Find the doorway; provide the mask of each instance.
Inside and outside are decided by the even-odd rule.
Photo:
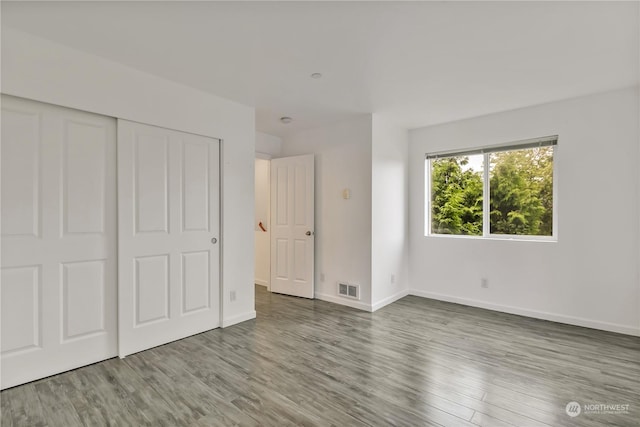
[[[264,158],[255,158],[255,217],[254,221],[255,247],[255,284],[263,286],[270,290],[270,228],[270,159]]]
[[[255,167],[255,284],[266,286],[269,291],[300,297],[314,298],[314,250],[315,243],[314,220],[314,155],[309,155],[272,159],[256,158]]]

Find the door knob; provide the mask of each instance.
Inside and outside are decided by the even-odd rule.
[[[311,231],[307,231],[305,234],[305,235],[310,236],[312,235],[312,232]]]
[[[211,240],[212,245],[213,244],[216,244],[217,242],[217,238],[213,237]]]

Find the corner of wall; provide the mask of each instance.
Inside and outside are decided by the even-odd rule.
[[[246,321],[251,320],[256,318],[256,311],[255,310],[233,315],[222,320],[221,328],[226,328]]]
[[[372,226],[371,232],[372,238],[372,308],[376,310],[405,296],[409,287],[409,201],[408,130],[396,124],[388,118],[379,114],[373,114],[372,121]]]
[[[293,156],[307,154],[315,154],[315,200],[316,266],[315,275],[316,297],[336,303],[351,306],[368,311],[371,303],[371,116],[367,114],[289,135],[284,138],[282,156]],[[353,301],[337,296],[337,283],[342,281],[360,285],[361,300]],[[344,189],[350,189],[350,198],[344,199],[342,195]]]
[[[276,158],[280,156],[282,152],[283,141],[280,137],[256,131],[255,134],[255,150],[256,154],[260,154],[265,155],[270,158]]]

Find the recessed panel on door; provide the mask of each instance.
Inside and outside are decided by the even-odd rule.
[[[26,266],[14,268],[3,268],[1,276],[2,307],[1,320],[2,324],[1,351],[3,355],[28,350],[41,348],[41,328],[42,296],[40,267],[36,266]]]
[[[205,143],[183,143],[183,162],[182,166],[183,176],[182,182],[183,204],[182,214],[183,218],[183,230],[188,231],[208,231],[209,225],[209,145]]]
[[[105,260],[92,260],[88,261],[67,263],[62,263],[63,273],[63,339],[67,340],[80,338],[88,335],[101,333],[105,333],[105,315],[106,303],[105,294],[106,276]]]
[[[276,182],[275,198],[276,214],[276,225],[280,226],[288,224],[289,209],[288,208],[288,193],[289,175],[287,167],[278,167],[275,172]]]
[[[153,232],[168,232],[168,210],[169,206],[168,193],[169,156],[168,149],[168,137],[144,133],[136,134],[134,163],[135,175],[135,207],[136,233]]]
[[[276,278],[283,279],[288,279],[289,275],[289,243],[287,239],[277,239],[275,246],[275,260],[276,258],[275,274]]]
[[[63,185],[64,193],[64,230],[66,234],[81,233],[104,233],[105,224],[104,220],[107,185],[107,158],[106,154],[108,133],[106,127],[89,123],[85,123],[74,121],[67,121],[65,125],[64,152],[64,181]]]
[[[208,251],[182,253],[182,297],[183,301],[182,308],[182,314],[188,314],[209,307],[210,291],[209,280],[210,282],[209,267],[210,262]]]
[[[300,282],[306,282],[308,278],[307,277],[307,249],[308,245],[305,239],[295,239],[293,243],[294,251],[293,255],[294,259],[294,280]]]
[[[295,225],[299,226],[303,226],[307,224],[307,205],[306,207],[307,199],[306,194],[308,185],[307,180],[308,179],[306,170],[303,165],[296,165],[294,169],[295,170],[295,174],[293,182],[294,192],[294,196],[292,201],[294,214]]]
[[[157,256],[141,257],[135,259],[135,291],[136,321],[135,326],[139,326],[149,322],[164,320],[168,319],[169,315],[169,256],[165,254]]]
[[[14,109],[6,107],[2,109],[2,121],[1,204],[10,208],[2,209],[1,221],[2,227],[2,236],[14,236],[35,237],[39,236],[40,224],[40,187],[41,165],[41,143],[42,121],[41,114],[35,109],[31,111]]]

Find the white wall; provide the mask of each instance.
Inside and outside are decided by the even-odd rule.
[[[371,233],[372,239],[371,259],[372,269],[372,306],[373,310],[392,302],[404,296],[409,287],[408,264],[408,131],[393,124],[379,114],[373,114],[372,119],[372,225]]]
[[[116,63],[11,29],[5,25],[2,29],[2,74],[1,89],[3,93],[101,114],[222,139],[222,283],[223,293],[222,322],[224,326],[255,317],[254,305],[253,262],[247,263],[247,254],[253,254],[254,164],[255,148],[254,109],[204,93]],[[229,302],[229,293],[234,289],[237,295],[235,302]]]
[[[640,286],[638,261],[640,257],[639,201],[640,197],[639,95],[637,87],[414,130],[410,134],[410,277],[413,294],[579,325],[640,335]],[[554,243],[437,237],[424,237],[424,156],[426,152],[495,144],[554,134],[560,135],[555,156],[557,185],[558,241]],[[480,288],[480,277],[488,277],[489,289]]]
[[[255,258],[254,262],[255,270],[255,283],[265,286],[269,286],[270,280],[270,174],[270,160],[262,159],[255,159],[255,217],[254,221],[255,237]],[[263,231],[258,225],[262,222],[267,231]]]
[[[256,131],[255,151],[258,154],[264,155],[264,157],[279,157],[282,151],[282,146],[283,142],[281,138],[276,136]]]
[[[315,272],[315,286],[316,298],[323,299],[368,310],[371,305],[371,115],[365,115],[358,118],[333,124],[316,129],[301,132],[284,139],[282,157],[306,154],[315,154],[315,253],[316,257]],[[338,280],[360,285],[361,293],[360,302],[337,296],[337,286]],[[346,200],[342,198],[342,191],[346,188],[350,189],[351,198]],[[324,275],[324,281],[319,279]]]

